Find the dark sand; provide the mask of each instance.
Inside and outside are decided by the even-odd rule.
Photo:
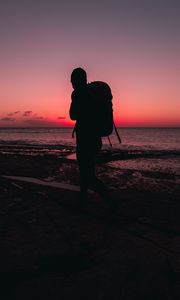
[[[78,207],[78,193],[64,190],[15,181],[3,178],[2,175],[26,176],[75,184],[79,184],[79,176],[76,162],[59,159],[54,156],[47,156],[43,157],[0,155],[0,231],[1,243],[0,252],[1,280],[0,299],[93,299],[111,300],[118,299],[127,300],[180,299],[180,241],[179,200],[180,190],[178,177],[160,173],[144,172],[122,169],[115,169],[105,164],[99,164],[97,170],[99,177],[109,186],[113,197],[118,201],[118,210],[116,215],[108,216],[108,207],[98,195],[89,195],[88,207],[86,212],[80,211]]]

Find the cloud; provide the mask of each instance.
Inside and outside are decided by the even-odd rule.
[[[62,117],[61,116],[57,117],[58,120],[62,120],[66,119],[66,117]]]
[[[54,121],[50,119],[47,117],[39,116],[33,113],[33,115],[27,118],[23,119],[23,122],[24,126],[37,127],[54,127],[59,126],[59,123],[57,119],[62,120],[66,118],[64,117],[59,117],[55,120]]]
[[[25,126],[30,126],[35,127],[33,126],[39,127],[43,127],[54,126],[55,124],[48,120],[42,117],[34,117],[36,118],[32,118],[26,119],[22,122],[27,125]]]
[[[21,112],[20,111],[17,111],[7,114],[7,116],[12,116],[17,114]]]
[[[6,126],[12,126],[11,122],[13,122],[14,126],[34,127],[51,127],[64,126],[64,124],[66,117],[64,116],[57,116],[56,119],[53,120],[48,118],[48,117],[41,115],[30,110],[25,110],[27,111],[17,111],[11,112],[5,115],[0,116],[0,121],[2,122],[6,122]]]
[[[2,120],[0,121],[15,121],[15,119],[10,117],[5,117],[0,119]]]
[[[33,112],[29,110],[28,111],[24,111],[23,116],[26,117],[30,116]]]
[[[33,117],[32,120],[43,120],[45,118],[41,116],[36,116],[38,117]]]
[[[47,123],[48,125],[48,121],[47,118],[46,118],[42,116],[33,115],[33,116],[29,116],[31,117],[24,120],[23,119],[23,123],[29,124],[31,126],[43,126]],[[31,115],[31,113],[29,114]]]

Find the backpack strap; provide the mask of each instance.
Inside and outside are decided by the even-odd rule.
[[[118,132],[115,124],[113,120],[113,122],[114,128],[119,142],[121,145],[122,142],[120,136]]]
[[[72,132],[72,137],[73,139],[76,132],[76,125],[75,125]]]
[[[110,136],[108,136],[108,140],[111,147],[112,147],[112,142],[111,144]]]

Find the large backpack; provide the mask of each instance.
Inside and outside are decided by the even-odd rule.
[[[88,93],[90,101],[92,101],[95,108],[94,111],[94,117],[92,121],[94,122],[97,129],[98,134],[102,137],[108,136],[112,133],[113,129],[113,117],[112,98],[111,90],[108,84],[104,82],[99,81],[95,81],[88,84]]]

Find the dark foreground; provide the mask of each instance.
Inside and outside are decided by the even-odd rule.
[[[2,175],[10,175],[36,177],[41,179],[61,181],[78,184],[78,172],[76,163],[53,157],[33,157],[0,155],[0,235],[1,239],[0,256],[0,272],[1,278],[0,299],[94,299],[123,299],[151,300],[156,299],[180,299],[180,240],[179,201],[180,189],[177,181],[162,174],[138,174],[132,170],[119,169],[115,171],[105,165],[98,165],[98,174],[111,189],[111,193],[118,203],[118,210],[116,215],[109,215],[106,203],[95,194],[90,194],[87,212],[82,212],[78,207],[78,193],[70,191],[13,181],[2,177]]]

